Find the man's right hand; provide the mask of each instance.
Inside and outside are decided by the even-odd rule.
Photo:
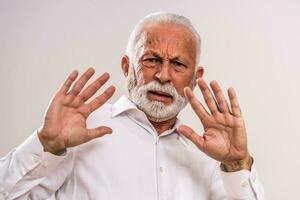
[[[95,72],[93,68],[90,68],[73,84],[78,75],[78,71],[73,71],[52,99],[46,112],[43,125],[39,131],[38,136],[44,148],[44,151],[59,155],[67,149],[65,148],[76,146],[87,142],[93,139],[112,132],[111,128],[103,126],[91,129],[87,129],[86,122],[87,117],[95,110],[105,103],[113,94],[115,90],[115,86],[111,86],[100,95],[90,101],[87,104],[86,101],[92,97],[96,92],[109,78],[109,74],[105,73],[88,86],[82,91],[83,88],[87,82]]]

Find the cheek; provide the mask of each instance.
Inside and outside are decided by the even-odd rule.
[[[143,85],[148,83],[154,80],[155,75],[156,71],[156,69],[154,68],[139,67],[137,71],[137,80],[139,85]]]
[[[194,75],[195,74],[186,74],[188,75],[174,76],[173,77],[173,84],[177,91],[179,95],[184,96],[184,88],[190,86],[192,79],[193,81]]]
[[[177,87],[175,87],[177,92],[180,96],[184,96],[184,87],[186,87],[181,85]]]

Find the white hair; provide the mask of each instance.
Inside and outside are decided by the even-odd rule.
[[[199,33],[196,30],[191,23],[189,19],[183,16],[176,14],[164,12],[156,12],[158,13],[153,13],[148,15],[143,18],[137,23],[130,36],[127,44],[126,51],[127,56],[132,60],[135,55],[135,45],[139,38],[138,36],[139,36],[142,30],[146,25],[153,24],[172,24],[184,27],[185,28],[189,31],[190,31],[196,43],[196,65],[200,64],[199,63],[200,51],[201,41]]]

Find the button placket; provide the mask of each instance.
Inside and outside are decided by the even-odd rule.
[[[157,186],[158,200],[162,200],[164,196],[163,190],[164,192],[163,185],[163,173],[164,171],[162,159],[161,148],[162,144],[161,137],[157,136],[159,137],[156,137],[155,145],[156,149],[156,166],[157,182]]]
[[[165,158],[165,150],[164,148],[166,144],[165,143],[165,136],[161,137],[160,136],[159,142],[157,146],[157,168],[158,184],[159,188],[158,189],[158,195],[159,193],[158,199],[161,200],[167,200],[167,184],[166,180],[167,176],[167,167],[166,169],[167,164]]]

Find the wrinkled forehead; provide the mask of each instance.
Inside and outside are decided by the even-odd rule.
[[[135,48],[138,54],[142,53],[147,50],[154,51],[161,54],[166,54],[170,55],[175,54],[179,54],[183,56],[187,56],[191,59],[196,59],[196,41],[191,32],[184,27],[176,25],[170,24],[162,24],[164,25],[158,24],[160,25],[149,25],[143,28],[137,38]]]

